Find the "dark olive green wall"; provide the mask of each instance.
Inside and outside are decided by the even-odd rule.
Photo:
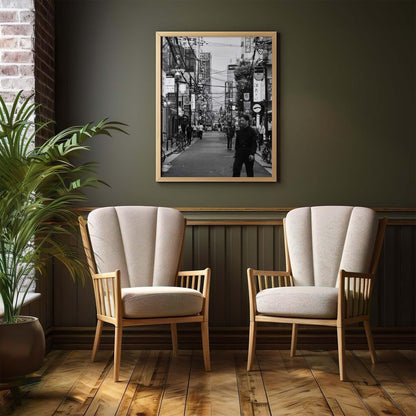
[[[352,1],[202,0],[71,1],[57,0],[57,119],[59,128],[108,116],[128,123],[130,135],[101,140],[92,144],[91,159],[99,161],[101,177],[113,187],[91,191],[88,205],[127,204],[149,204],[175,206],[228,206],[232,207],[267,206],[291,206],[325,204],[360,204],[370,206],[415,206],[415,67],[415,1]],[[274,30],[278,32],[278,141],[279,179],[277,183],[163,183],[155,183],[155,32],[168,30],[199,31],[224,30]]]

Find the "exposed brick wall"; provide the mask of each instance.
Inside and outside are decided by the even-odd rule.
[[[35,0],[35,8],[36,12],[35,25],[35,53],[34,57],[35,63],[35,88],[36,92],[35,99],[37,104],[41,104],[37,114],[37,121],[55,120],[55,17],[55,10],[54,1],[50,0]],[[52,122],[47,128],[39,133],[38,141],[45,137],[53,135],[55,130],[55,126]]]
[[[35,92],[35,102],[41,105],[36,114],[36,121],[55,120],[55,34],[54,23],[55,8],[53,0],[0,0],[0,93],[7,103],[11,102],[18,91],[22,89],[24,98]],[[54,124],[50,124],[47,128],[40,132],[37,139],[40,140],[54,133]]]
[[[13,99],[16,93],[20,90],[24,91],[23,95],[26,97],[35,91],[34,60],[34,29],[35,17],[34,0],[0,0],[0,92],[6,103],[10,103]]]

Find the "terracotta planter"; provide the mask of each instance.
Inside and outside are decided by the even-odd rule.
[[[3,324],[0,319],[0,384],[12,383],[26,375],[38,370],[42,365],[45,353],[45,339],[43,329],[37,317],[21,316],[18,323],[10,324]]]

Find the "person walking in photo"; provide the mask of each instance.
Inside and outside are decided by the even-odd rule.
[[[234,136],[235,132],[235,129],[231,123],[227,128],[226,132],[227,138],[227,149],[232,150],[232,140]]]
[[[198,135],[199,139],[202,139],[203,133],[203,126],[204,125],[200,124],[198,126]]]
[[[247,177],[254,177],[254,172],[253,168],[254,164],[254,157],[257,146],[256,142],[257,140],[257,135],[253,128],[250,125],[250,117],[245,114],[240,117],[239,122],[240,129],[236,132],[235,152],[233,168],[233,177],[240,177],[242,166],[244,163],[246,169]]]
[[[193,129],[190,123],[189,123],[186,128],[187,143],[188,147],[191,143],[192,139]]]

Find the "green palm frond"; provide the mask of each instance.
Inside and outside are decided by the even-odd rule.
[[[77,250],[70,246],[68,235],[74,233],[77,215],[73,208],[85,199],[83,191],[86,187],[96,187],[103,182],[97,178],[95,169],[96,163],[90,162],[75,164],[76,157],[89,150],[86,141],[97,136],[111,136],[113,132],[124,132],[125,124],[105,119],[80,126],[68,127],[47,140],[39,146],[34,145],[36,134],[50,123],[36,123],[33,118],[39,106],[33,103],[33,96],[22,99],[22,92],[18,92],[10,110],[0,95],[0,292],[4,305],[4,321],[13,322],[18,315],[27,290],[22,287],[23,280],[34,279],[35,270],[43,272],[49,259],[53,258],[62,263],[68,271],[72,279],[85,277],[88,271],[83,261],[79,259]],[[20,304],[16,303],[17,293],[23,291],[23,298]]]

